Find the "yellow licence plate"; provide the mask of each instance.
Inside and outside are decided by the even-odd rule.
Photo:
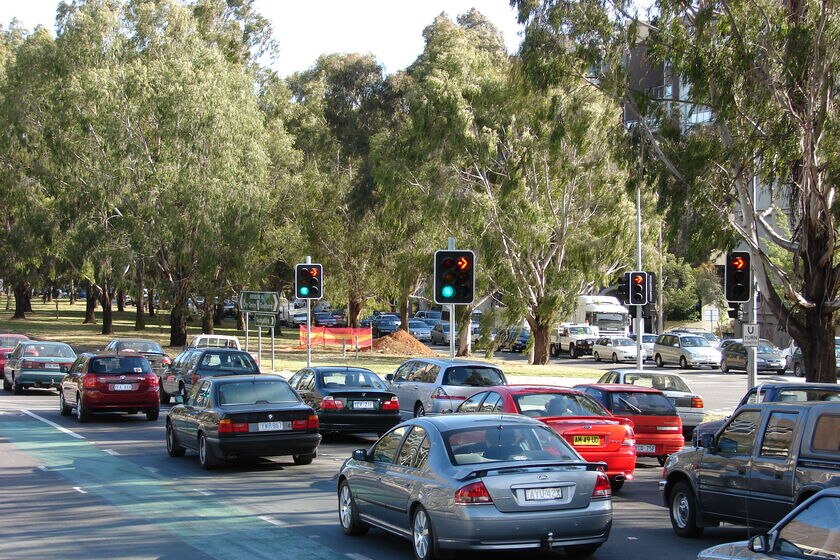
[[[601,445],[600,436],[582,436],[576,435],[573,439],[574,445],[591,446],[598,445]]]

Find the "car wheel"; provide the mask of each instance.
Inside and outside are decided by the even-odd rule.
[[[660,368],[664,367],[664,363],[661,357],[661,355],[657,354],[656,353],[655,359],[655,363],[658,368]]]
[[[6,391],[11,391],[12,389],[11,383],[9,381],[6,377],[4,377],[3,382],[3,389]]]
[[[804,376],[804,372],[802,367],[800,364],[796,363],[797,364],[794,364],[793,372],[795,377],[800,377]]]
[[[668,456],[666,455],[659,455],[661,456],[657,456],[657,460],[660,466],[664,466],[666,461],[667,461]]]
[[[575,346],[573,344],[569,346],[569,354],[570,358],[577,358],[577,354]]]
[[[616,353],[613,353],[612,356],[612,362],[614,363],[618,363],[618,361],[619,361]]]
[[[684,356],[681,356],[679,360],[679,365],[681,369],[690,369],[690,367],[687,362]]]
[[[430,517],[426,511],[422,506],[417,506],[412,516],[411,529],[412,547],[414,554],[415,560],[434,560],[439,557],[437,551],[437,544]]]
[[[59,409],[60,415],[65,416],[69,416],[72,411],[71,407],[67,406],[64,395],[63,391],[59,391]]]
[[[560,353],[560,346],[557,344],[550,344],[550,352],[552,357],[559,357]]]
[[[171,396],[163,388],[163,383],[161,378],[159,378],[159,392],[160,400],[159,398],[161,404],[170,404]]]
[[[421,402],[417,402],[414,408],[414,416],[417,417],[425,416],[425,410],[424,406]]]
[[[596,362],[600,362],[601,360],[599,353],[597,351],[595,352],[594,352],[593,356]]]
[[[311,453],[309,454],[303,454],[293,455],[293,460],[296,465],[306,465],[311,464],[316,456],[316,453]]]
[[[618,480],[614,478],[610,478],[610,481],[611,489],[613,493],[617,493],[623,486],[625,482],[625,480]]]
[[[343,481],[339,487],[338,496],[338,500],[339,518],[342,530],[347,535],[361,535],[367,533],[369,529],[367,525],[360,521],[356,504],[348,483],[347,481]]]
[[[76,418],[79,423],[84,423],[88,421],[90,416],[89,413],[84,406],[83,401],[81,395],[77,394],[76,399]]]
[[[780,369],[778,370],[777,371],[777,375],[783,376],[785,374],[785,370],[784,369]]]
[[[567,557],[573,558],[588,557],[595,553],[600,546],[600,544],[589,544],[585,545],[576,545],[563,547]]]
[[[159,411],[158,407],[153,409],[149,409],[145,412],[147,421],[156,421],[159,417]]]
[[[683,482],[677,482],[671,492],[669,501],[670,505],[669,512],[673,529],[678,536],[689,538],[694,538],[702,534],[704,528],[696,526],[697,506],[696,499],[691,489],[687,483]]]
[[[23,393],[23,387],[18,384],[17,384],[15,376],[13,374],[12,379],[12,391],[15,395],[19,395]]]
[[[198,449],[199,453],[199,462],[202,468],[206,470],[213,469],[217,464],[211,455],[208,446],[207,438],[203,433],[199,433]]]
[[[170,422],[167,422],[166,427],[166,444],[168,455],[171,457],[181,457],[185,455],[186,449],[178,444],[176,438],[173,427]]]
[[[720,364],[720,368],[721,372],[725,374],[729,372],[729,369],[727,365],[725,360],[722,360]]]

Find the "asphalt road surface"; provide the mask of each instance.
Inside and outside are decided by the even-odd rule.
[[[413,558],[409,542],[375,529],[361,537],[345,537],[341,532],[336,512],[335,481],[339,467],[353,449],[370,446],[375,437],[350,436],[327,438],[319,449],[319,457],[309,466],[295,466],[290,459],[276,458],[232,465],[209,472],[200,470],[195,453],[172,459],[166,454],[164,440],[165,405],[159,420],[148,423],[143,415],[99,415],[85,425],[58,414],[58,396],[52,391],[31,391],[23,395],[0,394],[0,559],[39,560],[46,558],[195,560],[216,559],[396,560]],[[657,487],[661,469],[655,460],[643,459],[637,465],[636,478],[614,497],[614,523],[610,538],[592,557],[601,560],[626,560],[654,558],[691,559],[704,547],[748,537],[747,529],[729,526],[709,530],[698,540],[683,539],[674,535]],[[736,377],[717,374],[702,374],[702,388],[710,393],[730,394]],[[458,558],[511,558],[510,553],[488,554],[461,554]],[[562,553],[527,552],[531,558],[563,557]],[[735,400],[743,392],[739,386]]]

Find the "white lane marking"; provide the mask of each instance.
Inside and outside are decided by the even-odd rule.
[[[21,409],[21,412],[47,424],[59,430],[60,431],[78,439],[86,439],[85,437],[72,431],[44,418],[25,409]]]
[[[119,456],[120,454],[120,453],[112,449],[104,449],[103,451],[108,454],[114,456]]]
[[[269,516],[259,516],[258,518],[271,524],[277,526],[283,526],[287,525],[285,522],[275,519]]]
[[[212,494],[211,492],[195,488],[193,488],[194,491],[204,496],[211,496]]]
[[[371,560],[370,558],[364,555],[357,553],[346,553],[346,556],[354,560]]]
[[[83,488],[76,486],[78,487],[73,487],[73,489],[82,494],[86,494],[88,492],[82,489]]]
[[[38,465],[38,467],[37,468],[42,471],[46,472],[49,470],[46,466],[42,465]]]

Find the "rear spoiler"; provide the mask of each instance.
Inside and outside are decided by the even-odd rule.
[[[597,417],[587,416],[555,416],[551,417],[542,417],[538,419],[547,424],[548,424],[556,420],[570,420],[568,419],[584,421],[593,419],[611,421],[621,425],[626,425],[633,427],[633,422],[629,418],[617,416],[601,416]]]
[[[569,461],[552,461],[554,462],[532,463],[524,464],[520,462],[504,462],[502,465],[494,467],[475,468],[468,470],[466,469],[456,473],[454,477],[457,480],[462,481],[474,478],[479,478],[484,477],[491,473],[501,473],[513,471],[537,468],[556,467],[583,467],[588,471],[600,470],[605,472],[607,468],[607,464],[603,462]]]

